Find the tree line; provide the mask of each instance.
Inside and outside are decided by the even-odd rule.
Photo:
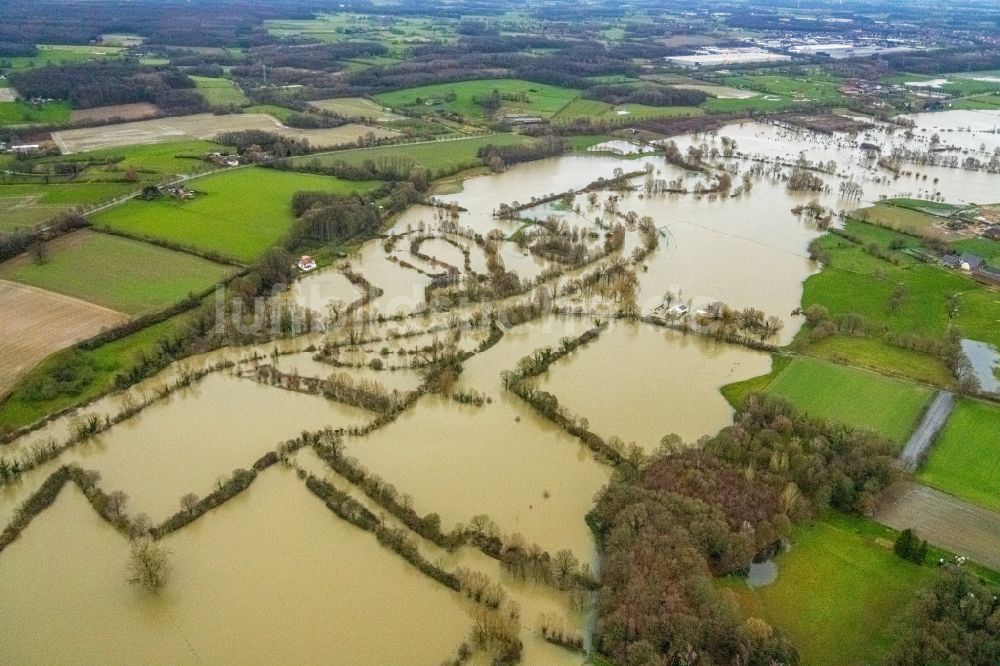
[[[659,454],[637,468],[621,467],[588,516],[603,556],[602,576],[595,643],[599,650],[621,664],[692,663],[798,664],[798,655],[788,639],[759,618],[744,618],[732,601],[715,591],[711,578],[746,571],[754,557],[771,551],[782,538],[788,537],[792,523],[818,514],[830,508],[852,513],[867,513],[879,492],[894,479],[892,445],[875,435],[799,415],[782,400],[753,395],[736,417],[735,423],[697,449],[683,449],[677,436],[664,437]]]

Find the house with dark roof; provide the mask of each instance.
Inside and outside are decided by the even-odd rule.
[[[984,259],[974,254],[968,253],[963,253],[960,258],[961,260],[961,268],[964,270],[972,271],[977,269],[984,264]]]
[[[959,269],[961,265],[961,258],[956,254],[948,254],[941,257],[940,262],[945,266],[954,269]]]

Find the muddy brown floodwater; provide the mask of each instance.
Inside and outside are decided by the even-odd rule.
[[[693,194],[711,179],[668,165],[662,155],[573,155],[549,159],[466,180],[461,191],[437,199],[462,209],[455,218],[438,207],[414,206],[399,217],[392,229],[400,238],[372,240],[336,266],[305,276],[282,296],[326,316],[333,301],[342,309],[363,295],[340,271],[348,265],[381,291],[369,310],[403,317],[358,328],[366,341],[340,349],[337,367],[313,356],[326,340],[343,346],[354,328],[210,353],[174,365],[128,391],[135,398],[150,397],[189,370],[257,356],[287,373],[324,378],[337,371],[402,392],[419,387],[428,350],[448,341],[473,354],[489,334],[484,325],[455,337],[440,326],[471,318],[484,304],[462,304],[450,311],[426,313],[425,290],[445,264],[465,273],[465,255],[447,237],[469,251],[472,273],[486,274],[485,253],[471,236],[500,229],[507,239],[498,251],[506,268],[531,281],[556,266],[508,240],[526,221],[497,220],[495,208],[583,188],[597,179],[650,168],[661,181],[680,180],[690,194],[646,193],[643,175],[631,180],[637,190],[620,195],[619,211],[653,218],[660,246],[636,265],[639,308],[648,315],[668,292],[696,308],[714,301],[758,309],[785,322],[774,343],[791,341],[802,321],[790,313],[800,304],[803,280],[818,270],[806,248],[822,232],[790,209],[813,199],[839,212],[892,196],[942,197],[949,202],[996,200],[996,175],[954,168],[907,165],[899,178],[865,159],[858,144],[873,141],[884,150],[926,151],[934,134],[955,153],[987,161],[1000,143],[1000,113],[950,112],[915,116],[912,137],[882,125],[858,135],[824,135],[754,122],[732,125],[715,134],[674,138],[682,152],[692,145],[721,149],[721,135],[737,141],[736,155],[719,161],[732,171],[734,186],[756,165],[751,191],[730,197]],[[264,471],[246,492],[162,540],[171,553],[169,583],[154,597],[126,584],[127,542],[97,516],[72,484],[0,556],[0,663],[45,664],[89,662],[439,664],[470,636],[476,607],[461,595],[427,577],[365,532],[338,519],[282,464]],[[517,533],[552,553],[567,548],[596,571],[601,567],[585,516],[613,470],[502,386],[500,375],[536,349],[582,333],[619,306],[610,300],[576,294],[555,304],[577,308],[576,316],[548,315],[506,330],[498,344],[467,359],[455,387],[484,397],[483,406],[461,404],[448,395],[424,395],[398,419],[364,436],[346,436],[345,450],[372,473],[410,497],[418,514],[438,513],[445,530],[485,513],[505,535]],[[217,479],[247,466],[285,440],[329,426],[342,429],[369,423],[376,414],[324,398],[259,384],[228,369],[219,369],[0,488],[0,528],[59,465],[73,463],[100,472],[104,491],[125,490],[130,514],[148,513],[156,522],[177,511],[182,494],[209,494]],[[691,444],[729,424],[733,413],[718,388],[770,371],[769,355],[640,323],[612,320],[597,340],[578,348],[533,381],[605,439],[614,435],[652,452],[669,432]],[[584,658],[542,641],[538,615],[555,613],[585,635],[594,617],[584,598],[511,578],[498,562],[467,546],[449,554],[409,531],[419,553],[448,572],[462,566],[484,573],[520,605],[525,664],[579,664]],[[602,208],[612,192],[600,191],[597,207],[577,195],[573,208],[551,203],[525,209],[525,218],[558,217],[592,235],[589,246],[599,246],[602,225],[616,218]],[[332,482],[379,516],[384,510],[304,448],[288,463]],[[76,416],[69,414],[0,449],[4,457],[23,456],[47,437],[65,443]],[[789,193],[784,178],[800,156],[821,171],[829,193]],[[113,394],[78,411],[102,418],[118,413],[123,396]],[[838,184],[850,178],[864,189],[860,201],[840,198]],[[410,240],[415,233],[431,233],[420,251],[440,263],[411,255]],[[630,255],[643,239],[630,228],[621,254]],[[566,269],[561,286],[591,268]],[[386,527],[403,528],[394,518],[384,517]],[[482,653],[471,663],[490,663]]]

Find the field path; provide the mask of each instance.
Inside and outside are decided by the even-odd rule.
[[[935,438],[950,416],[955,406],[955,395],[949,391],[940,391],[931,404],[918,427],[907,442],[899,457],[898,462],[901,468],[910,472],[915,471],[928,452]]]
[[[1000,570],[1000,514],[970,504],[940,491],[906,480],[893,489],[876,511],[875,519],[891,528],[899,530],[911,528],[922,538],[933,544],[969,558],[992,569]]]
[[[47,356],[76,342],[89,338],[106,328],[110,328],[129,320],[125,314],[84,301],[42,289],[4,280],[0,280],[0,347],[0,397],[10,391],[19,379]]]

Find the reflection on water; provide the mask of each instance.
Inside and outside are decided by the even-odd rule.
[[[746,580],[748,586],[752,588],[764,587],[773,583],[777,580],[778,574],[778,567],[776,562],[772,558],[758,562],[752,562],[749,568]]]
[[[997,374],[1000,369],[1000,351],[991,344],[964,338],[961,342],[962,351],[969,361],[982,391],[994,393],[1000,392],[1000,381]]]

